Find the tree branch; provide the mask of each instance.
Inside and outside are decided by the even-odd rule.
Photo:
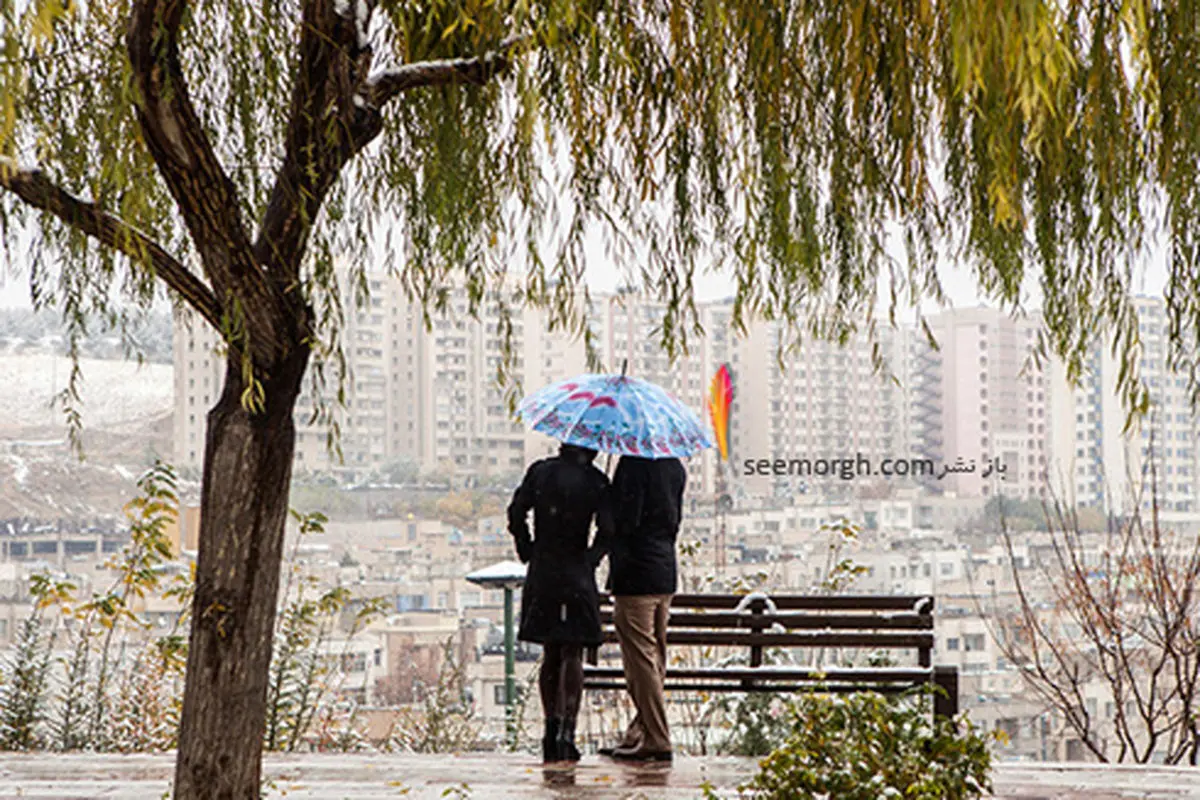
[[[95,204],[81,200],[55,184],[41,170],[20,168],[11,160],[0,157],[0,185],[12,192],[31,207],[50,213],[81,232],[126,255],[133,261],[150,269],[216,329],[220,329],[221,309],[208,286],[162,248],[159,244],[117,217],[102,210]]]
[[[509,37],[502,41],[497,50],[477,57],[415,62],[378,73],[368,80],[365,101],[371,107],[380,108],[397,95],[415,88],[465,83],[482,85],[494,77],[507,71],[511,66],[511,50],[528,41],[528,37]]]
[[[303,5],[299,62],[286,135],[284,160],[270,196],[254,248],[256,256],[278,289],[285,291],[296,284],[300,259],[324,198],[346,162],[380,131],[379,112],[371,112],[355,100],[359,88],[365,80],[373,53],[365,36],[376,0],[354,3],[339,3],[332,0],[306,0]]]
[[[497,51],[477,58],[415,63],[369,77],[373,52],[366,35],[377,0],[363,0],[353,3],[336,0],[304,0],[300,53],[287,130],[284,160],[271,193],[253,251],[279,292],[288,291],[297,284],[300,259],[325,197],[346,164],[383,130],[380,110],[387,101],[406,89],[459,82],[482,83],[510,67],[509,52],[524,39],[506,39]]]
[[[301,303],[276,293],[256,259],[242,219],[242,207],[235,187],[218,160],[189,95],[178,51],[179,30],[188,4],[185,0],[138,0],[132,5],[127,44],[137,96],[137,116],[148,148],[183,217],[220,305],[232,316],[239,336],[248,337],[248,342],[230,342],[262,365],[278,363],[292,345],[307,338],[308,317]]]

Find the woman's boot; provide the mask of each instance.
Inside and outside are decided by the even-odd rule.
[[[560,735],[562,723],[561,718],[553,717],[546,717],[545,722],[545,730],[542,742],[543,754],[543,761],[546,763],[563,760],[560,743]]]
[[[575,745],[576,717],[568,717],[563,719],[558,734],[559,749],[559,759],[570,761],[577,761],[581,760],[581,754]]]

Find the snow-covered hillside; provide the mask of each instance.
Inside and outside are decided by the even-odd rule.
[[[173,404],[173,368],[169,365],[110,360],[85,359],[80,362],[83,377],[81,393],[84,425],[103,427],[120,426],[142,419],[153,419],[171,411]],[[64,419],[61,410],[51,408],[52,399],[67,387],[71,369],[71,361],[64,357],[43,353],[24,355],[0,355],[0,438],[7,436],[12,429],[47,426],[61,426]]]
[[[51,405],[55,397],[66,388],[72,366],[68,359],[44,352],[0,355],[0,519],[22,516],[50,519],[120,515],[121,506],[136,492],[134,480],[157,457],[171,459],[171,418],[173,407],[173,367],[162,364],[140,364],[128,361],[88,359],[82,361],[81,409],[85,460],[81,462],[70,450],[63,411]]]

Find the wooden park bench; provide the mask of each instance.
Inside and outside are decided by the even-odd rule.
[[[667,645],[746,648],[748,664],[727,666],[668,666],[665,685],[667,691],[748,692],[789,692],[796,691],[853,692],[868,690],[896,692],[931,683],[943,691],[934,691],[934,716],[952,718],[958,713],[958,668],[932,665],[934,597],[930,596],[837,596],[679,594],[673,598],[668,625]],[[888,651],[893,656],[899,652],[915,653],[915,663],[908,666],[805,667],[764,665],[764,652],[769,649],[828,648]],[[586,656],[584,689],[623,690],[625,686],[622,668],[598,665],[598,648],[591,648]],[[601,594],[601,615],[605,644],[617,643],[611,596]]]

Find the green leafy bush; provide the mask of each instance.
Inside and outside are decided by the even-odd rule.
[[[790,729],[784,742],[761,761],[760,771],[746,787],[757,798],[837,798],[841,800],[873,800],[892,797],[910,800],[956,800],[979,797],[991,790],[991,738],[964,720],[957,721],[957,729],[946,721],[932,722],[927,698],[890,698],[870,691],[846,696],[798,695],[790,706]]]
[[[740,697],[734,702],[723,708],[731,719],[731,732],[721,751],[731,755],[750,756],[763,756],[768,754],[788,736],[790,722],[787,701],[784,695],[773,693],[752,693]]]

